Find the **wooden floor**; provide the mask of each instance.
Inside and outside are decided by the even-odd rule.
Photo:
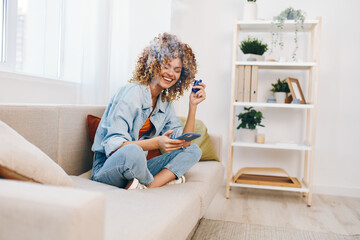
[[[306,206],[306,198],[303,198],[300,193],[251,189],[232,187],[229,200],[225,198],[225,187],[221,187],[206,213],[204,217],[208,219],[220,220],[280,227],[286,227],[304,230],[322,232],[330,232],[347,235],[353,235],[360,236],[360,198],[353,198],[336,196],[320,195],[313,194],[313,200],[311,208]]]

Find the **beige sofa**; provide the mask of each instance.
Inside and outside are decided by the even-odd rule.
[[[92,154],[88,137],[86,117],[90,114],[101,117],[105,106],[61,105],[0,105],[0,119],[42,150],[66,171],[75,182],[76,188],[54,186],[10,180],[0,179],[0,239],[87,239],[127,239],[186,239],[191,235],[211,202],[223,180],[224,174],[224,169],[221,163],[214,161],[200,161],[186,173],[186,184],[168,185],[160,188],[143,190],[133,190],[129,191],[89,180],[89,171],[92,165]],[[220,158],[221,142],[220,137],[210,136],[215,152]]]

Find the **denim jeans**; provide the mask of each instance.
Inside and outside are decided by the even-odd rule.
[[[179,149],[153,158],[147,161],[144,151],[140,146],[133,144],[128,144],[113,153],[107,160],[105,154],[96,153],[94,157],[94,163],[98,163],[93,168],[92,179],[96,181],[119,187],[124,188],[131,179],[136,178],[140,181],[139,182],[145,185],[150,185],[153,181],[153,177],[165,168],[173,172],[176,176],[178,178],[185,174],[194,164],[198,162],[201,156],[201,150],[197,145],[192,144],[188,147]]]

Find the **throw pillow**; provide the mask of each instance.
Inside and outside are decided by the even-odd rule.
[[[5,178],[17,180],[29,181],[39,183],[62,186],[74,186],[74,182],[66,173],[62,168],[43,152],[2,121],[0,121],[0,175]]]
[[[210,137],[207,132],[207,129],[204,123],[200,120],[196,119],[195,122],[194,132],[196,133],[200,133],[201,135],[202,136],[192,141],[192,144],[195,144],[199,146],[199,147],[202,151],[202,155],[200,160],[211,160],[220,161],[216,155],[211,142]],[[179,118],[181,122],[182,126],[184,126],[186,122],[186,118],[182,117],[179,117]]]
[[[88,115],[87,118],[88,125],[88,129],[89,137],[91,144],[93,144],[96,132],[96,131],[101,120],[101,118],[92,115]]]

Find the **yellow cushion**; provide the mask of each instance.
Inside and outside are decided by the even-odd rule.
[[[202,151],[202,155],[200,160],[212,160],[219,161],[218,157],[216,155],[211,142],[210,137],[207,132],[207,129],[204,123],[200,120],[195,119],[195,123],[194,132],[196,133],[200,133],[201,135],[202,136],[192,141],[192,144],[195,144],[199,146]],[[179,117],[179,118],[181,122],[182,126],[184,126],[186,122],[186,118],[182,117]]]

